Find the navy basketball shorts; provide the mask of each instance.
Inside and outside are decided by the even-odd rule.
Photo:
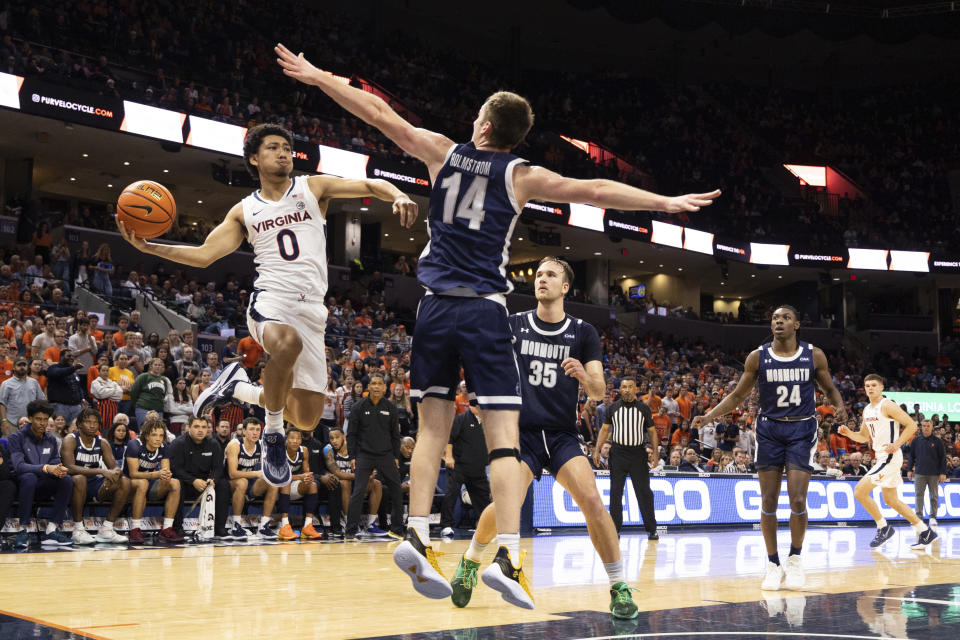
[[[813,472],[813,456],[816,450],[818,431],[818,420],[814,417],[799,421],[780,421],[761,416],[757,418],[755,465],[759,469],[770,466],[774,467],[781,466]]]
[[[563,431],[525,430],[521,427],[520,434],[520,441],[521,459],[532,471],[534,479],[539,480],[543,470],[547,469],[555,476],[568,461],[579,456],[585,456],[579,436],[575,433]]]
[[[105,482],[105,477],[102,475],[98,475],[94,476],[86,476],[87,490],[87,500],[96,499]]]
[[[521,406],[518,369],[513,349],[513,338],[506,309],[496,302],[483,298],[430,295],[423,297],[418,309],[412,344],[410,398],[415,401],[430,397],[454,400],[462,366],[471,401],[484,409],[503,410],[519,410]]]

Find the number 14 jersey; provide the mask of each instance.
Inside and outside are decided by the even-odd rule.
[[[501,296],[513,290],[506,271],[510,253],[510,239],[520,212],[513,188],[513,173],[516,166],[527,161],[508,153],[478,150],[470,143],[451,146],[431,190],[428,225],[429,239],[419,259],[417,273],[419,282],[433,293],[466,297]]]
[[[796,418],[809,417],[815,415],[815,369],[813,359],[813,345],[798,340],[798,350],[791,356],[779,356],[774,354],[771,342],[760,346],[758,377],[759,402],[762,415],[769,418]]]
[[[584,366],[592,360],[602,361],[601,343],[595,328],[588,323],[568,315],[559,323],[549,323],[539,320],[535,310],[511,315],[509,320],[514,339],[514,349],[520,373],[522,403],[519,421],[520,429],[527,431],[537,430],[554,431],[563,430],[577,433],[578,420],[579,380],[566,374],[560,365],[568,357],[579,360]]]

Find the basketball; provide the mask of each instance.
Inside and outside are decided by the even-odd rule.
[[[159,183],[148,180],[142,180],[133,183],[124,188],[118,199],[116,216],[118,221],[140,238],[156,238],[167,232],[176,220],[176,205],[172,196],[168,189]]]

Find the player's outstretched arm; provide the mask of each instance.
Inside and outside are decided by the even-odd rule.
[[[524,204],[530,200],[541,200],[557,202],[585,203],[600,207],[627,210],[663,211],[668,213],[695,212],[711,204],[721,193],[719,189],[708,193],[692,194],[670,197],[653,193],[615,181],[603,179],[580,180],[566,177],[539,166],[520,166],[515,170],[514,181],[518,202]]]
[[[750,394],[756,382],[759,365],[759,348],[750,353],[745,362],[745,368],[733,392],[728,395],[711,410],[702,416],[696,416],[691,423],[691,429],[699,429],[702,425],[714,422],[729,413],[743,402]]]
[[[379,179],[345,179],[328,176],[312,176],[308,182],[312,191],[319,201],[327,200],[335,198],[353,198],[371,196],[380,200],[393,203],[393,213],[399,216],[402,227],[411,228],[418,215],[418,205],[396,187],[385,180]]]
[[[813,353],[816,381],[821,390],[826,396],[831,405],[835,408],[836,412],[835,416],[838,422],[845,422],[847,417],[846,409],[841,395],[834,384],[830,373],[827,359],[823,351],[817,347],[813,347]]]
[[[427,165],[432,178],[443,164],[446,154],[453,142],[445,136],[425,129],[415,127],[397,114],[387,103],[377,96],[339,81],[331,73],[321,70],[308,61],[302,53],[296,55],[282,44],[276,44],[277,63],[283,68],[284,74],[306,84],[318,87],[342,107],[365,122],[377,128],[407,153],[421,160]]]
[[[224,220],[211,231],[201,246],[190,246],[158,244],[148,242],[126,229],[122,222],[117,222],[122,237],[140,251],[193,267],[206,267],[217,260],[237,250],[244,239],[244,230],[242,220],[242,203],[233,206]]]

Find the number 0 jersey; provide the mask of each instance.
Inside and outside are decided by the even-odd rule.
[[[428,226],[429,240],[420,257],[417,272],[419,282],[430,291],[439,294],[474,297],[509,293],[513,288],[506,271],[510,253],[510,239],[521,209],[513,190],[513,171],[516,166],[527,162],[509,153],[477,150],[471,142],[451,147],[432,187],[430,199]]]
[[[297,176],[292,178],[290,187],[280,201],[265,200],[258,190],[242,200],[243,216],[248,240],[252,247],[258,276],[254,284],[255,289],[276,293],[303,294],[322,301],[327,290],[326,222],[319,204],[308,186],[308,176]]]
[[[568,315],[559,323],[548,323],[537,318],[536,310],[510,315],[509,322],[515,339],[514,348],[520,372],[522,403],[519,420],[520,430],[568,431],[577,434],[578,420],[579,380],[566,375],[560,364],[568,357],[578,359],[584,366],[590,361],[602,359],[602,348],[596,329],[588,323]]]
[[[813,345],[798,340],[798,350],[791,356],[784,357],[773,354],[772,342],[760,346],[758,377],[757,381],[761,414],[768,418],[803,418],[815,415],[815,369],[813,359]]]

